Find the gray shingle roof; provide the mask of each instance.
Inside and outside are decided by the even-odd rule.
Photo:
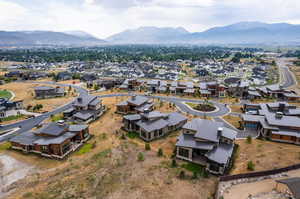
[[[195,137],[198,138],[214,142],[218,142],[219,140],[217,131],[219,127],[223,127],[223,123],[219,122],[215,122],[210,120],[197,119],[193,119],[193,120],[187,123],[183,126],[184,129],[188,129],[196,132]]]
[[[268,123],[268,124],[276,126],[291,127],[295,127],[300,128],[300,118],[291,116],[283,116],[280,118],[276,118],[276,115],[274,114],[269,114],[265,116]]]
[[[10,139],[11,142],[14,142],[19,143],[23,145],[33,145],[33,142],[39,138],[39,137],[34,134],[34,132],[30,131],[26,132],[25,132],[18,135]]]
[[[79,119],[86,120],[91,119],[89,118],[93,117],[93,112],[89,111],[81,111],[76,113],[72,116]]]
[[[44,91],[56,89],[54,87],[46,86],[38,86],[33,89],[35,90],[43,90]]]
[[[75,102],[74,101],[74,106],[85,107],[89,105],[89,103],[90,103],[98,98],[97,96],[88,95],[84,95],[82,96],[77,98]]]
[[[139,114],[132,114],[130,115],[126,115],[123,117],[124,119],[132,121],[139,120],[141,119],[141,115]]]
[[[149,99],[145,97],[141,96],[135,96],[127,100],[127,102],[133,104],[137,106],[139,106],[147,102]]]
[[[45,134],[53,136],[57,136],[61,134],[67,130],[68,126],[67,124],[60,124],[53,122],[51,123],[50,123],[46,125],[40,129],[39,128],[36,132],[36,134]]]
[[[75,136],[75,134],[70,132],[68,132],[64,133],[64,134],[57,137],[51,138],[53,137],[44,137],[40,138],[35,141],[34,140],[34,144],[43,145],[56,144],[60,144],[64,142],[66,140]]]
[[[178,138],[176,145],[176,146],[183,147],[199,149],[206,150],[212,150],[214,146],[214,144],[209,142],[202,142],[196,141],[193,134],[181,134]]]
[[[84,130],[88,128],[88,125],[70,125],[68,130],[71,132],[78,132]]]
[[[178,124],[183,121],[186,121],[187,119],[186,117],[179,113],[174,112],[174,113],[167,114],[156,111],[151,111],[153,112],[139,114],[142,116],[139,121],[136,122],[136,124],[146,131],[149,132],[156,131],[154,130],[159,130],[166,127],[170,126],[174,126]],[[132,120],[138,120],[138,115],[127,115],[129,116],[124,116],[125,119],[125,117]]]
[[[187,117],[186,117],[183,115],[177,112],[172,112],[174,113],[170,113],[168,116],[167,121],[169,122],[169,126],[174,126],[180,123],[180,122],[187,121]]]
[[[230,144],[220,143],[219,145],[212,150],[208,152],[207,152],[205,156],[210,160],[216,162],[220,164],[226,164],[228,160],[229,160],[232,155],[232,153],[234,148],[234,144]]]
[[[150,109],[155,105],[153,103],[149,104],[150,103],[145,103],[147,104],[144,104],[140,106],[135,108],[136,111],[143,112],[145,110],[149,110]]]
[[[159,120],[149,121],[145,121],[141,120],[135,123],[147,132],[150,132],[164,128],[168,126],[168,122],[166,120],[162,119],[157,119]]]
[[[231,140],[235,140],[237,135],[237,132],[235,130],[224,127],[223,126],[222,136]]]

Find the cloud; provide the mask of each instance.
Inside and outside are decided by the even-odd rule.
[[[201,31],[214,26],[221,26],[242,21],[286,22],[296,23],[300,23],[300,3],[296,0],[274,0],[270,1],[252,0],[53,0],[49,1],[31,0],[0,0],[0,29],[5,30],[51,30],[55,31],[82,30],[103,38],[115,33],[128,29],[136,28],[140,26],[177,27],[181,26],[190,31]]]

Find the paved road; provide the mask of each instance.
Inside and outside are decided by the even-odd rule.
[[[146,97],[155,99],[159,99],[165,101],[173,103],[183,112],[193,115],[198,116],[203,116],[205,115],[211,117],[217,117],[225,115],[231,111],[225,105],[214,101],[209,101],[209,102],[214,104],[217,108],[217,110],[213,112],[207,112],[207,113],[194,110],[195,109],[192,109],[187,105],[183,102],[202,103],[205,101],[201,100],[189,99],[176,97],[170,96],[156,96],[152,95],[154,96],[144,96]],[[132,93],[120,93],[116,94],[110,94],[98,96],[101,98],[109,97],[126,96],[130,96],[135,95]]]

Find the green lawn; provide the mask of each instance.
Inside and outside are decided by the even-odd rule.
[[[12,145],[8,142],[3,142],[5,143],[0,144],[0,152],[4,151],[10,148],[11,146]]]
[[[186,102],[187,105],[194,109],[196,108],[198,104],[189,102]]]
[[[84,144],[76,154],[80,155],[90,152],[93,147],[93,144],[91,143],[88,143]]]
[[[19,114],[20,115],[15,115],[6,117],[1,119],[1,121],[8,121],[15,120],[23,118],[25,119],[27,117],[25,115]]]
[[[51,120],[52,122],[56,122],[60,120],[63,120],[64,119],[63,114],[57,114],[52,116],[51,115]]]
[[[10,92],[5,90],[0,90],[0,98],[5,98],[10,99],[12,96]]]
[[[135,132],[127,132],[126,136],[131,139],[138,138],[139,136],[139,134]]]

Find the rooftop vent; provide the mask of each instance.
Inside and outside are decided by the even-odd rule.
[[[275,116],[277,119],[281,119],[283,117],[283,113],[281,112],[276,112]]]
[[[142,111],[145,113],[150,113],[151,110],[148,108],[147,108]]]
[[[136,95],[133,95],[132,98],[132,100],[135,100],[136,99]]]
[[[217,131],[218,135],[218,136],[222,136],[223,128],[221,127],[219,127]]]
[[[78,97],[77,100],[79,103],[82,103],[82,98],[80,97]]]
[[[57,121],[57,124],[60,125],[64,125],[65,120],[64,122],[64,120],[61,120]]]

